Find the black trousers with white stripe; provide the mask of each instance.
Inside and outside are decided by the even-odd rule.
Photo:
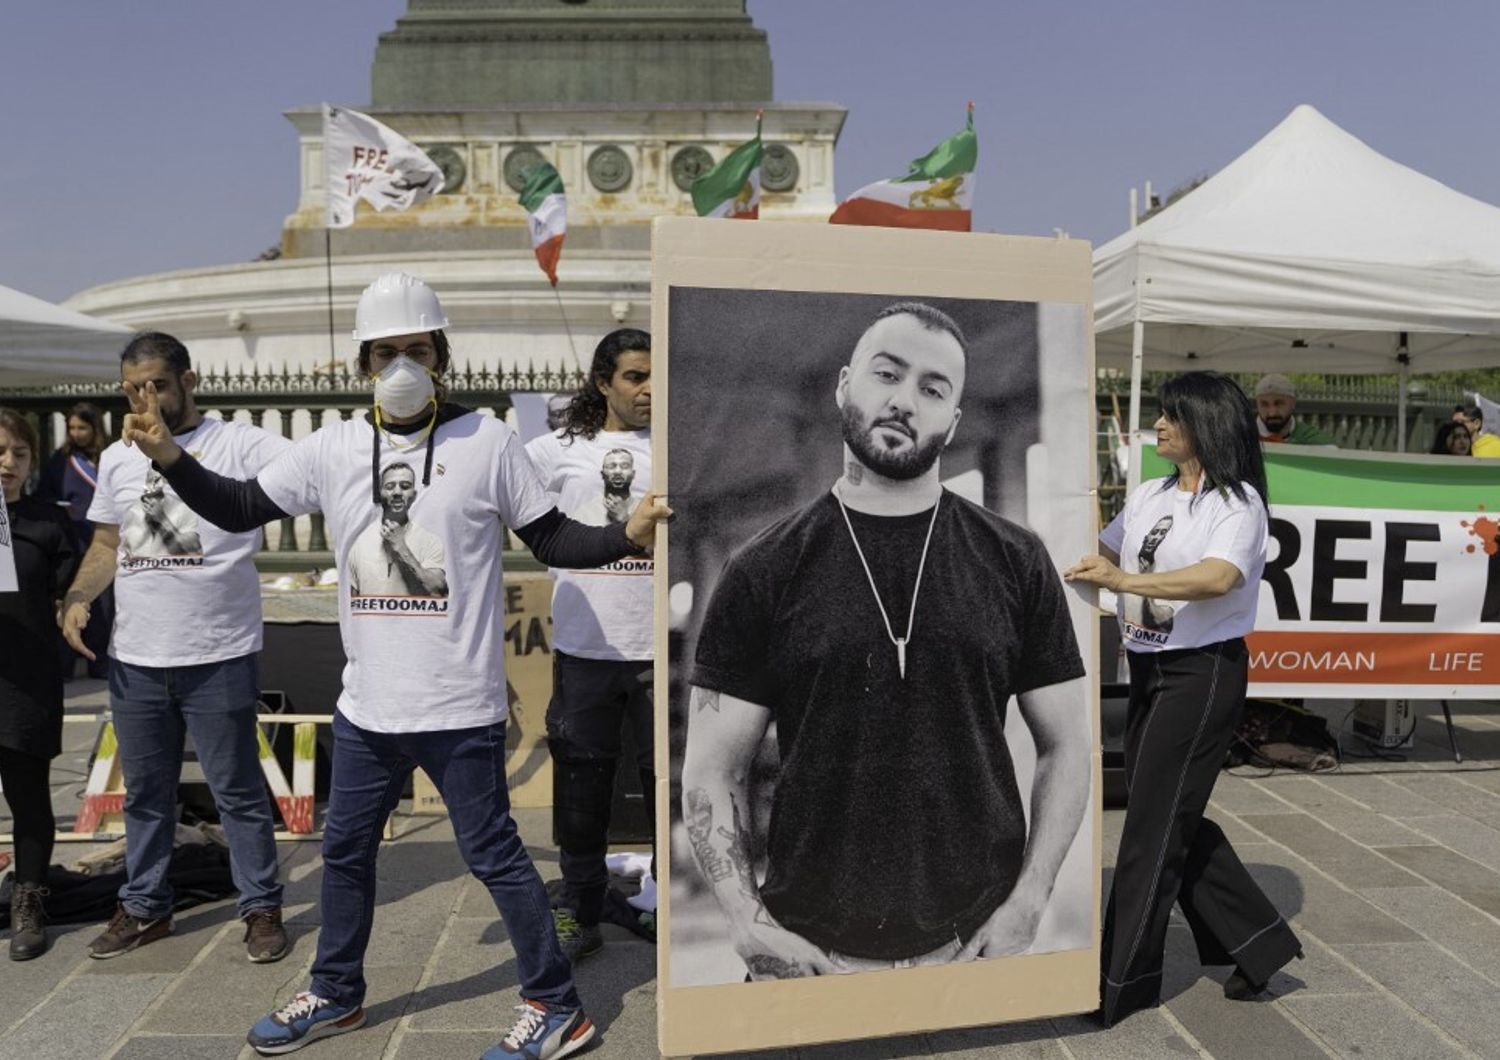
[[[1174,901],[1180,904],[1204,965],[1236,965],[1247,979],[1260,984],[1301,951],[1297,937],[1242,864],[1222,830],[1203,815],[1231,739],[1243,713],[1249,658],[1242,638],[1197,648],[1129,655],[1131,683],[1125,745],[1128,804],[1102,938],[1101,1017],[1108,1026],[1135,1011],[1159,1004],[1168,919]]]

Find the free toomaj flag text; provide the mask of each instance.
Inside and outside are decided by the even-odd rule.
[[[931,229],[966,232],[971,230],[974,171],[977,161],[977,138],[973,123],[973,106],[970,102],[965,129],[943,141],[927,154],[913,161],[906,176],[877,182],[860,189],[838,206],[829,223]]]
[[[325,161],[326,223],[329,228],[344,227],[354,224],[357,202],[362,199],[379,211],[393,208],[401,212],[437,194],[445,186],[441,169],[418,147],[377,120],[356,111],[324,104],[323,148]]]
[[[539,265],[553,286],[558,286],[557,267],[566,230],[566,200],[563,182],[554,166],[544,162],[524,171],[525,184],[518,198],[528,213],[528,224],[532,245]]]
[[[736,148],[712,169],[694,182],[690,193],[698,216],[753,220],[757,219],[760,200],[760,171],[763,154],[761,134],[761,116],[758,112],[755,137]]]

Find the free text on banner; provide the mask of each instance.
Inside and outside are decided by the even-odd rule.
[[[1500,684],[1500,461],[1358,452],[1282,445],[1265,447],[1272,520],[1255,633],[1249,638],[1251,694],[1272,696],[1351,697],[1490,698]],[[1172,470],[1149,443],[1142,447],[1143,486]]]

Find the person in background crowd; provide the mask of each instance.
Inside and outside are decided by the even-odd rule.
[[[1464,420],[1471,437],[1471,455],[1482,458],[1500,458],[1500,437],[1488,432],[1484,428],[1482,408],[1477,404],[1465,407]]]
[[[548,741],[554,769],[557,831],[566,897],[554,914],[562,951],[573,962],[597,952],[605,943],[599,927],[608,892],[607,849],[615,775],[622,752],[622,727],[630,725],[640,786],[654,827],[655,783],[653,748],[653,564],[641,557],[604,570],[553,570],[553,691],[547,714]],[[566,407],[560,429],[531,441],[526,447],[543,485],[569,517],[594,525],[622,524],[650,486],[651,340],[647,332],[626,328],[608,333],[596,347],[587,380]]]
[[[106,929],[88,947],[93,959],[115,958],[171,934],[174,897],[168,874],[174,843],[185,734],[190,735],[225,830],[249,959],[258,963],[280,960],[288,952],[272,812],[258,753],[258,654],[262,645],[262,615],[254,556],[260,545],[259,532],[229,533],[196,518],[140,450],[117,441],[102,453],[96,492],[88,513],[95,526],[92,540],[63,605],[62,632],[76,651],[95,661],[81,636],[92,616],[90,605],[113,582],[118,608],[109,651],[110,705],[125,787],[126,871],[117,909]],[[153,385],[165,431],[208,466],[236,474],[252,475],[292,443],[257,427],[204,416],[194,402],[197,380],[187,348],[171,335],[151,331],[133,337],[120,355],[121,380],[127,390]]]
[[[1173,902],[1180,904],[1204,964],[1236,966],[1222,989],[1230,1000],[1249,1000],[1262,992],[1273,973],[1302,952],[1296,935],[1242,864],[1222,830],[1203,815],[1245,705],[1249,656],[1244,638],[1254,627],[1269,526],[1267,487],[1254,406],[1232,379],[1215,372],[1191,372],[1165,382],[1160,393],[1161,415],[1156,424],[1158,454],[1175,466],[1171,475],[1143,483],[1128,495],[1124,509],[1100,535],[1101,555],[1085,556],[1063,576],[1115,592],[1131,671],[1125,747],[1126,782],[1129,798],[1102,936],[1100,1019],[1108,1027],[1136,1010],[1160,1005],[1168,923]],[[1130,621],[1132,596],[1165,603],[1174,614],[1166,631]],[[1147,534],[1160,535],[1166,522],[1148,574],[1136,562]]]
[[[1472,456],[1472,439],[1467,424],[1459,422],[1448,422],[1440,425],[1436,432],[1430,452],[1437,455]]]
[[[36,493],[39,498],[66,508],[80,547],[86,549],[92,541],[93,525],[86,517],[96,489],[100,456],[108,441],[101,410],[91,403],[79,402],[68,409],[65,419],[67,439],[48,459],[42,469]],[[111,587],[104,590],[93,606],[82,639],[98,658],[88,661],[87,670],[91,678],[106,678],[108,673],[106,657],[110,630],[114,619],[113,592]],[[65,641],[59,641],[64,679],[71,678],[78,655]]]
[[[44,903],[46,875],[54,844],[55,827],[49,778],[50,760],[60,754],[63,713],[63,679],[59,662],[56,606],[77,562],[78,552],[67,517],[57,506],[23,493],[33,468],[39,442],[34,427],[19,412],[0,407],[0,477],[19,591],[0,593],[0,782],[13,819],[15,861],[9,957],[17,961],[35,958],[47,950]]]
[[[1285,375],[1274,373],[1262,376],[1255,389],[1255,403],[1258,414],[1258,432],[1261,442],[1332,446],[1337,444],[1333,438],[1306,421],[1298,421],[1295,416],[1297,397],[1295,384]]]

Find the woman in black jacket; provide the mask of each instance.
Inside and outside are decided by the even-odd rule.
[[[63,682],[58,650],[57,602],[77,566],[77,550],[67,515],[57,506],[23,494],[34,467],[38,443],[36,430],[20,413],[0,407],[0,476],[18,591],[0,592],[0,709],[0,781],[14,821],[15,885],[11,906],[12,933],[8,953],[13,961],[38,957],[47,947],[43,902],[46,871],[51,858],[55,829],[49,780],[50,760],[60,752],[63,709]]]

